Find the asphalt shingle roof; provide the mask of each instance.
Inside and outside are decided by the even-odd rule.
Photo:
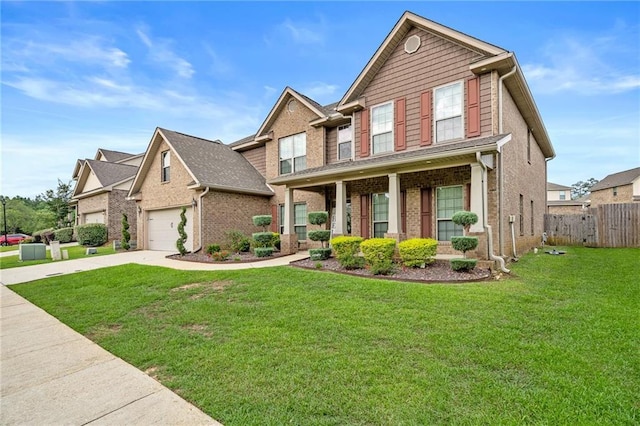
[[[640,176],[640,167],[632,169],[608,175],[602,180],[596,184],[591,188],[591,192],[630,184],[637,178]]]
[[[135,156],[135,154],[133,154],[117,151],[108,150],[100,148],[99,151],[101,152],[108,162],[116,162]]]
[[[271,190],[266,184],[265,179],[243,156],[218,140],[213,141],[165,129],[158,128],[197,180],[201,185],[239,191],[257,192],[271,195]]]
[[[123,181],[129,178],[134,178],[139,167],[130,165],[87,159],[86,161],[94,172],[102,185],[104,187]]]
[[[558,184],[547,182],[547,190],[550,191],[572,190],[572,187]]]

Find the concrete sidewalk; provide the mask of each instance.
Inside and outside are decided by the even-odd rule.
[[[221,425],[201,411],[175,394],[147,375],[103,349],[5,287],[0,285],[0,337],[2,342],[0,350],[0,424],[5,425],[166,425]]]
[[[140,250],[101,256],[89,256],[79,259],[53,262],[25,267],[20,267],[0,270],[0,283],[4,285],[16,284],[49,277],[113,266],[121,265],[129,263],[137,263],[147,265],[167,267],[182,270],[203,270],[207,271],[224,270],[234,270],[288,265],[292,261],[299,260],[308,256],[308,252],[301,252],[295,255],[285,256],[253,263],[210,264],[169,259],[165,258],[173,252],[151,251]]]

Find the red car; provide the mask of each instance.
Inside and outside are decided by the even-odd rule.
[[[1,235],[0,238],[0,244],[3,245],[14,245],[18,244],[24,240],[28,238],[32,238],[28,235],[24,234],[8,234],[5,239],[5,235]]]

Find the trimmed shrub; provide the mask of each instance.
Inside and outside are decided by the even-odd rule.
[[[184,229],[186,225],[187,221],[186,216],[186,207],[182,207],[180,215],[181,220],[180,221],[177,228],[178,229],[179,237],[176,242],[176,246],[180,254],[180,255],[184,256],[187,251],[184,245],[188,237]]]
[[[307,234],[308,238],[312,240],[313,241],[320,241],[324,243],[325,241],[329,241],[331,233],[331,231],[329,230],[311,230],[313,231],[308,231]]]
[[[273,247],[257,247],[254,249],[254,253],[256,257],[267,257],[272,255],[273,253]]]
[[[107,242],[107,229],[105,224],[95,223],[80,225],[76,227],[77,238],[80,245],[94,247],[101,246]]]
[[[252,217],[253,222],[255,226],[262,227],[264,232],[265,230],[266,232],[266,227],[267,227],[271,224],[272,220],[272,216],[270,215],[257,215]]]
[[[226,238],[226,244],[229,249],[235,253],[246,252],[250,251],[250,240],[242,231],[236,230],[231,230],[226,232],[225,236]]]
[[[213,253],[212,251],[211,256],[214,261],[225,261],[230,257],[230,253],[228,251],[224,250],[219,250],[214,252]]]
[[[279,251],[281,246],[280,235],[279,233],[275,232],[273,232],[272,235],[271,245],[277,250]]]
[[[209,244],[206,249],[206,253],[209,255],[212,255],[221,251],[221,249],[220,245],[216,244]]]
[[[401,242],[398,244],[399,254],[403,264],[408,267],[422,267],[434,262],[437,251],[438,242],[434,239],[428,238],[413,238]]]
[[[309,212],[308,215],[308,219],[310,224],[315,225],[322,225],[328,222],[328,212],[324,211],[316,211],[314,212]],[[319,240],[314,240],[317,241]]]
[[[74,229],[72,227],[68,227],[66,228],[62,228],[54,231],[54,239],[55,241],[59,241],[61,243],[67,243],[72,242]]]
[[[363,241],[362,237],[339,236],[332,239],[330,242],[336,257],[343,268],[350,269],[357,269],[364,266],[364,259],[358,255],[360,250],[360,246]]]
[[[121,236],[122,234],[122,240],[121,247],[126,250],[129,250],[130,246],[129,241],[130,243],[130,234],[128,231],[129,227],[127,215],[124,212],[122,215],[122,219],[121,223],[122,227]]]
[[[470,250],[474,250],[478,245],[478,237],[460,236],[451,236],[451,242],[452,246],[455,250],[460,251],[466,256],[466,252]]]
[[[454,213],[452,217],[452,222],[458,225],[461,225],[466,231],[473,224],[477,223],[478,219],[477,214],[469,211],[459,211]]]
[[[43,243],[47,244],[54,239],[54,232],[55,232],[53,228],[42,229],[44,230],[35,231],[32,235],[36,243]]]
[[[471,270],[475,267],[477,263],[476,259],[456,258],[454,259],[450,259],[450,265],[453,271],[467,271]]]
[[[314,248],[316,249],[311,249],[309,250],[310,258],[311,260],[316,261],[321,260],[325,260],[329,258],[331,254],[332,249],[330,248]]]
[[[362,242],[360,246],[366,263],[371,268],[371,272],[375,275],[392,273],[393,267],[393,257],[396,245],[396,240],[391,238],[372,238]]]
[[[253,232],[252,237],[254,241],[254,248],[261,248],[268,247],[272,248],[273,236],[273,232],[259,232],[254,234]]]

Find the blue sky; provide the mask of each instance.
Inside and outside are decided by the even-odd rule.
[[[93,158],[98,147],[135,153],[144,152],[156,126],[229,143],[255,132],[286,85],[324,104],[339,100],[406,9],[412,12],[516,53],[558,156],[549,163],[549,181],[565,185],[640,166],[640,4],[636,2],[290,2],[61,2],[1,1],[2,195],[32,197],[57,185],[57,179],[69,181],[77,158]]]

